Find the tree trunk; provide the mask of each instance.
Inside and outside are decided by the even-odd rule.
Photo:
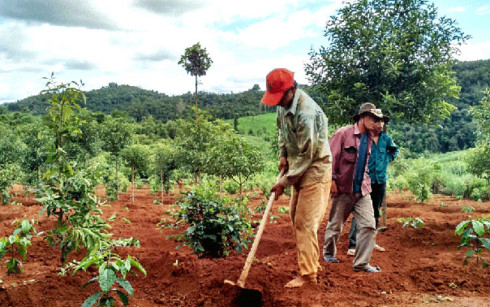
[[[116,198],[117,202],[119,200],[118,197],[119,186],[118,175],[118,160],[116,156]]]
[[[160,175],[161,183],[160,181],[161,185],[161,204],[163,204],[164,198],[164,193],[163,178],[163,171],[161,171]]]
[[[132,175],[131,181],[132,179],[132,201],[134,205],[135,191],[134,176],[134,165],[132,165],[132,173],[131,177]]]
[[[195,79],[195,108],[196,106],[195,115],[196,121],[197,123],[198,113],[198,77],[196,74]]]
[[[219,178],[219,191],[221,195],[222,193],[222,185],[223,181],[222,179],[222,175],[220,175]]]
[[[241,203],[242,200],[242,188],[243,184],[244,183],[240,182],[239,187],[239,199]]]

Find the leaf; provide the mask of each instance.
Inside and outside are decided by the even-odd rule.
[[[99,278],[99,276],[97,276],[91,279],[86,283],[82,286],[82,290],[83,289],[88,285],[96,280],[100,279]]]
[[[133,289],[131,285],[127,280],[120,278],[116,278],[116,282],[124,289],[125,289],[130,296],[133,296]]]
[[[127,306],[129,304],[129,300],[125,293],[124,293],[121,291],[120,290],[116,290],[117,293],[124,305],[125,306]]]
[[[146,271],[142,265],[139,262],[132,260],[131,261],[132,266],[133,266],[139,269],[145,276],[147,275]]]
[[[466,253],[466,258],[471,258],[475,252],[475,250],[468,250]]]
[[[488,250],[490,251],[490,238],[480,238],[480,241],[483,247],[484,247]]]
[[[466,227],[470,221],[463,221],[456,226],[455,234],[457,235],[461,235]]]
[[[116,280],[116,276],[115,272],[110,269],[105,269],[99,276],[99,283],[102,291],[106,293],[110,290],[110,288]]]
[[[473,220],[472,223],[473,228],[476,233],[479,237],[483,236],[485,232],[483,224],[479,221]]]
[[[99,299],[99,298],[102,294],[102,292],[100,291],[98,292],[86,299],[82,305],[82,307],[90,307],[94,305]]]

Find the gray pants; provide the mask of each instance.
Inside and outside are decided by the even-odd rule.
[[[333,198],[324,240],[323,255],[329,257],[334,257],[337,251],[336,246],[338,240],[345,222],[352,212],[358,225],[356,252],[353,263],[353,269],[362,270],[368,266],[374,246],[374,242],[376,234],[375,221],[371,198],[369,194],[362,197],[358,198],[351,194],[342,194]]]

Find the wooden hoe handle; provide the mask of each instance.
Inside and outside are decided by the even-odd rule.
[[[251,249],[249,253],[243,269],[241,274],[236,284],[240,287],[244,287],[253,259],[255,255],[256,251],[267,221],[267,217],[274,201],[275,197],[275,191],[270,196],[262,218],[260,225],[255,238]],[[284,168],[280,173],[276,181],[277,182],[282,177],[284,173]]]

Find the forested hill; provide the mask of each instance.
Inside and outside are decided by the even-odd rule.
[[[87,101],[86,108],[92,111],[110,114],[115,110],[126,112],[139,121],[151,114],[156,120],[164,122],[181,118],[191,117],[193,113],[192,108],[195,104],[195,94],[190,92],[177,96],[171,96],[153,91],[127,85],[119,85],[111,82],[108,86],[86,92]],[[260,100],[263,94],[258,85],[254,85],[250,90],[238,93],[222,94],[199,92],[199,108],[204,109],[219,118],[229,119],[233,118],[253,115],[274,110],[261,105]],[[44,115],[48,105],[46,96],[37,95],[7,105],[9,111],[26,111],[38,115]]]
[[[453,67],[458,83],[462,87],[459,100],[454,99],[449,102],[455,105],[458,109],[453,112],[450,118],[435,125],[424,125],[390,124],[390,133],[399,144],[413,152],[419,153],[424,151],[439,152],[444,152],[469,148],[475,145],[475,127],[468,112],[468,108],[473,105],[478,104],[482,97],[482,92],[486,87],[490,87],[490,60],[459,62]],[[195,104],[194,94],[190,92],[176,96],[169,96],[165,94],[132,86],[110,83],[108,86],[86,92],[88,109],[93,111],[108,114],[118,111],[126,112],[138,121],[150,115],[156,120],[164,123],[170,120],[193,117],[192,108]],[[264,92],[260,89],[259,85],[253,85],[250,90],[238,93],[222,94],[199,92],[199,108],[206,110],[218,118],[227,119],[255,115],[266,112],[273,112],[274,108],[266,107],[260,104],[260,100]],[[47,98],[39,95],[30,97],[2,107],[12,111],[26,111],[38,115],[44,114],[47,106]],[[307,89],[314,99],[321,104],[324,99]]]
[[[410,150],[412,152],[418,153],[426,151],[435,152],[446,152],[470,148],[475,146],[476,137],[475,132],[476,127],[472,120],[472,116],[468,114],[469,107],[478,104],[483,97],[482,91],[486,88],[490,88],[490,60],[480,60],[476,61],[459,62],[453,68],[458,83],[461,87],[461,91],[458,99],[452,99],[449,102],[457,107],[448,119],[433,125],[409,125],[401,123],[396,125],[391,125],[390,130],[394,139],[398,140],[399,145]]]

